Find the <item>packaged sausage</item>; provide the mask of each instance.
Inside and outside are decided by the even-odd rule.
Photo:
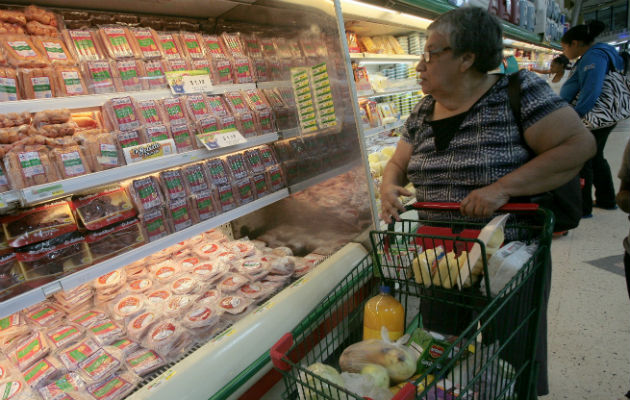
[[[53,349],[59,349],[64,348],[69,345],[73,343],[77,342],[83,339],[84,335],[83,328],[77,325],[71,324],[63,324],[49,329],[45,332],[50,342],[53,346]]]
[[[146,74],[146,79],[149,89],[155,89],[166,88],[168,85],[165,74],[166,70],[163,61],[158,59],[159,60],[148,60],[144,63],[144,67]]]
[[[187,95],[184,99],[188,113],[193,121],[198,121],[202,119],[210,116],[209,110],[204,94],[195,94],[193,95]]]
[[[101,348],[97,350],[91,355],[78,363],[78,370],[85,382],[89,384],[101,381],[104,378],[118,371],[122,366],[122,362],[109,352]]]
[[[113,342],[122,338],[124,334],[123,329],[113,321],[109,319],[106,319],[95,324],[88,329],[89,332],[94,340],[101,346],[107,345],[113,343]]]
[[[130,199],[126,192],[123,188],[120,187],[98,193],[80,197],[74,200],[73,203],[80,220],[87,229],[92,230],[97,230],[126,220],[135,216],[136,212]]]
[[[124,27],[115,25],[101,26],[98,32],[107,52],[112,59],[116,59],[133,58],[139,56],[139,55],[135,53],[131,45],[131,35],[128,29]]]
[[[144,131],[147,141],[148,142],[156,142],[171,139],[171,132],[165,124],[161,123],[152,123],[154,124],[149,124],[145,126]]]
[[[106,319],[106,315],[102,312],[95,309],[91,309],[93,310],[83,311],[68,315],[68,318],[72,323],[77,324],[85,328],[87,328],[99,321]]]
[[[165,365],[166,363],[162,357],[153,350],[142,349],[130,355],[126,359],[126,363],[129,369],[139,376],[144,376]]]
[[[225,46],[225,49],[228,55],[235,56],[241,56],[245,55],[244,49],[238,34],[234,33],[227,33],[225,32],[220,35],[222,39]]]
[[[22,25],[22,26],[26,25],[27,21],[25,14],[23,12],[15,10],[0,10],[0,20],[8,23]]]
[[[61,175],[62,179],[66,179],[83,175],[91,172],[86,158],[82,150],[79,146],[69,146],[71,147],[58,148],[54,148],[51,153],[52,159]]]
[[[182,171],[178,169],[173,170],[169,170],[160,172],[159,175],[160,182],[165,195],[168,201],[173,201],[179,199],[186,198],[188,195]]]
[[[236,181],[232,184],[236,191],[237,191],[241,206],[253,201],[256,199],[256,195],[255,191],[254,186],[251,179],[248,176],[247,178],[241,179]]]
[[[41,37],[37,36],[32,38],[35,46],[47,59],[50,64],[57,64],[71,66],[76,64],[76,60],[70,52],[61,38],[51,37]]]
[[[133,43],[138,50],[141,58],[147,60],[151,59],[162,58],[162,53],[160,49],[159,40],[156,32],[150,28],[130,28]]]
[[[183,53],[184,57],[188,57],[192,60],[197,59],[205,59],[205,54],[202,37],[198,34],[190,32],[182,32],[178,35],[182,45]]]
[[[185,182],[190,193],[197,193],[207,191],[211,189],[210,185],[202,164],[193,164],[185,166],[182,170],[184,177]]]
[[[254,71],[254,75],[257,82],[267,82],[272,80],[272,72],[270,72],[270,64],[268,60],[261,58],[254,58],[251,60],[253,67]]]
[[[269,187],[271,192],[274,192],[286,187],[286,182],[282,170],[279,165],[275,165],[275,166],[268,168],[265,173]]]
[[[37,99],[52,98],[56,96],[55,77],[52,68],[35,68],[31,69],[21,69],[19,72],[19,77],[20,85],[25,99]]]
[[[157,289],[146,294],[148,303],[160,307],[172,296],[171,292],[166,289]]]
[[[38,389],[45,386],[59,378],[66,372],[65,368],[55,357],[49,356],[38,361],[27,369],[23,371],[22,376],[27,384],[34,389]]]
[[[215,132],[220,130],[220,126],[217,117],[211,116],[203,117],[197,121],[197,130],[199,134],[210,133]]]
[[[116,74],[114,78],[120,80],[120,87],[121,91],[136,91],[145,90],[149,88],[147,80],[145,79],[146,75],[144,68],[144,64],[140,61],[132,59],[124,59],[120,60],[114,61],[113,66],[113,72]]]
[[[167,319],[153,326],[147,336],[145,342],[146,346],[155,351],[162,356],[166,356],[173,351],[181,344],[181,340],[184,334],[184,329],[174,319]]]
[[[30,5],[24,9],[24,15],[28,21],[37,21],[43,24],[48,25],[54,27],[58,27],[57,17],[54,13],[33,5]]]
[[[139,379],[134,375],[129,373],[120,373],[122,374],[113,375],[97,383],[87,386],[87,391],[90,395],[90,396],[96,400],[123,400],[127,395],[133,391]]]
[[[149,99],[150,100],[136,101],[136,105],[141,115],[143,124],[161,123],[165,122],[159,105],[157,101]]]
[[[231,110],[233,115],[237,115],[243,113],[249,112],[250,110],[246,102],[240,92],[229,92],[225,94],[225,99],[227,104]]]
[[[186,113],[186,108],[182,97],[177,98],[173,97],[174,98],[168,98],[161,100],[161,105],[164,113],[163,114],[170,124],[183,124],[188,123],[188,119]]]
[[[69,66],[58,64],[53,70],[55,77],[55,83],[57,90],[57,96],[62,97],[80,95],[84,95],[88,94],[88,91],[86,83],[82,76],[79,68],[73,66]]]
[[[118,140],[111,133],[107,132],[108,133],[100,133],[92,135],[87,135],[81,144],[88,159],[90,169],[94,172],[102,171],[104,170],[121,166],[125,164],[121,152],[118,147]]]
[[[226,161],[230,175],[234,180],[242,179],[249,176],[249,172],[247,169],[244,157],[242,153],[235,153],[227,156]]]
[[[218,85],[226,84],[230,84],[234,83],[234,68],[231,60],[226,58],[216,57],[211,59],[212,65],[211,69],[212,75],[211,77],[213,84]]]
[[[239,205],[239,200],[237,196],[237,192],[233,189],[232,185],[228,183],[229,184],[219,185],[217,186],[218,196],[220,206],[223,212],[233,209]]]
[[[108,346],[117,350],[116,351],[121,353],[125,357],[130,354],[142,348],[140,346],[138,343],[127,338],[122,339],[118,340]]]
[[[232,293],[236,292],[239,288],[247,283],[249,283],[249,279],[245,276],[240,274],[233,274],[235,273],[226,275],[218,284],[217,287],[222,293]]]
[[[182,153],[184,152],[191,151],[197,148],[196,143],[197,142],[194,131],[188,123],[181,124],[170,124],[170,136],[174,139],[175,143],[178,153]]]
[[[146,211],[164,205],[164,198],[157,178],[153,176],[146,176],[148,177],[133,180],[128,188],[130,194],[137,208],[141,212]]]
[[[169,59],[181,59],[184,55],[180,48],[176,34],[174,34],[163,32],[159,32],[158,37],[164,58]]]
[[[116,130],[125,131],[129,131],[137,129],[142,126],[139,114],[131,97],[127,96],[127,97],[114,98],[107,101],[104,106],[105,113],[111,126]]]
[[[48,65],[48,60],[35,46],[29,36],[23,35],[8,34],[0,37],[0,46],[3,50],[9,64],[14,67],[29,68],[33,68],[44,67]]]
[[[239,84],[243,84],[255,82],[255,77],[254,72],[251,61],[248,57],[244,56],[235,56],[232,61],[234,78],[234,83]]]
[[[93,111],[73,112],[71,115],[71,121],[77,126],[80,131],[92,131],[89,133],[97,133],[92,130],[104,128],[103,127],[102,113],[98,109]]]
[[[83,268],[93,263],[83,236],[75,232],[71,232],[58,237],[41,242],[22,247],[16,251],[16,256],[18,260],[26,278],[31,279],[42,276],[50,276],[64,272],[67,273]]]
[[[36,21],[29,21],[26,25],[26,31],[29,35],[38,36],[43,36],[53,38],[57,38],[59,35],[59,31],[54,27],[49,26]]]
[[[211,78],[212,74],[212,66],[210,62],[207,58],[203,58],[199,59],[193,59],[191,62],[191,69],[194,70],[202,70],[206,72]]]
[[[120,132],[113,132],[112,134],[116,139],[118,146],[122,149],[135,146],[146,143],[147,141],[144,133],[144,129],[140,128],[136,128],[138,129],[128,131]],[[122,157],[121,153],[118,155]],[[113,162],[113,158],[110,160]],[[111,155],[113,157],[113,152]]]
[[[256,198],[260,198],[269,194],[271,191],[267,178],[265,173],[260,173],[262,174],[253,175],[251,179],[253,184]]]
[[[164,64],[166,69],[166,71],[186,71],[192,69],[188,60],[184,58],[170,58],[166,60],[164,60]]]
[[[235,130],[237,129],[236,120],[233,116],[229,115],[222,117],[218,117],[219,119],[219,124],[221,129],[224,130]]]
[[[224,52],[223,52],[221,40],[223,40],[219,36],[215,35],[203,35],[202,37],[205,47],[206,54],[212,57],[217,57],[224,58],[225,56]]]
[[[44,357],[50,352],[50,345],[42,332],[34,331],[27,336],[16,340],[7,353],[7,355],[11,360],[22,372]]]
[[[74,135],[76,130],[76,126],[72,123],[65,123],[61,124],[44,125],[37,130],[37,134],[50,138],[61,138]],[[72,144],[72,141],[68,142]]]
[[[114,225],[108,226],[97,231],[92,232],[86,235],[86,242],[94,263],[107,258],[110,258],[134,248],[144,245],[147,241],[141,228],[139,220],[134,218]]]
[[[249,111],[245,111],[236,115],[236,121],[237,127],[240,133],[242,133],[244,137],[248,138],[249,137],[256,136],[261,130],[258,125],[254,115]]]
[[[72,30],[64,30],[62,33],[66,44],[68,44],[74,52],[78,61],[93,61],[102,60],[105,58],[100,46],[100,44],[96,37],[97,36],[94,30],[84,29],[76,29]]]
[[[112,93],[117,91],[117,87],[114,80],[114,76],[111,65],[109,61],[86,61],[82,63],[83,75],[87,82],[89,91],[94,94]]]
[[[170,217],[173,229],[176,232],[180,231],[189,227],[198,222],[198,218],[194,213],[195,209],[191,205],[188,198],[181,198],[179,199],[169,201],[167,208],[168,216]]]
[[[146,301],[143,295],[139,294],[130,294],[122,297],[116,300],[112,305],[112,314],[117,320],[122,321],[127,321],[137,315],[141,313],[145,310],[146,306]]]
[[[204,221],[213,217],[217,215],[221,212],[217,204],[215,191],[208,190],[195,193],[191,194],[191,200],[192,206],[195,210],[196,214],[198,215],[199,221]]]
[[[263,145],[258,148],[259,155],[265,169],[277,165],[278,161],[272,148],[267,145]]]
[[[73,371],[77,369],[79,362],[84,360],[98,350],[100,346],[91,339],[86,339],[63,350],[58,353],[58,357],[67,369]]]
[[[0,68],[0,101],[13,101],[20,100],[21,97],[19,93],[18,86],[17,74],[14,68]]]
[[[10,23],[2,21],[0,21],[0,34],[4,35],[7,34],[15,34],[22,35],[26,33],[25,26],[17,24]],[[5,60],[3,58],[3,65]]]
[[[85,383],[81,378],[79,374],[75,372],[69,372],[51,383],[39,389],[39,393],[44,400],[71,400],[75,397],[69,397],[85,390]]]
[[[67,202],[56,202],[25,210],[20,213],[5,217],[1,220],[6,238],[11,247],[19,247],[53,238],[76,230],[77,226],[70,204]]]
[[[166,236],[172,232],[169,220],[163,207],[157,207],[147,211],[146,211],[141,215],[139,217],[143,228],[143,232],[148,240],[150,242]]]

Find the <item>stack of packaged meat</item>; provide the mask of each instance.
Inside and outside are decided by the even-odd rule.
[[[268,248],[263,241],[230,240],[220,231],[213,230],[163,250],[151,256],[100,277],[92,282],[69,291],[57,293],[46,301],[0,320],[0,391],[11,394],[11,399],[101,399],[105,393],[109,400],[122,399],[132,391],[140,380],[171,362],[175,362],[194,345],[204,343],[243,317],[294,279],[308,272],[324,258],[317,255],[296,258],[288,247]]]

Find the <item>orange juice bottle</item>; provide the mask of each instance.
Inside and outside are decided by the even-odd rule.
[[[391,294],[390,288],[386,286],[381,286],[379,295],[372,298],[367,301],[364,308],[364,319],[363,340],[374,339],[382,339],[381,334],[381,329],[384,325],[388,331],[390,340],[394,341],[400,338],[404,333],[404,308]]]

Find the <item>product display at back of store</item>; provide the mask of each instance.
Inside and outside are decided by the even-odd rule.
[[[373,224],[370,197],[352,103],[338,20],[333,3],[306,5],[284,0],[265,7],[227,0],[142,3],[115,1],[104,4],[87,1],[84,9],[70,8],[74,3],[61,0],[35,6],[29,3],[0,5],[0,264],[0,399],[82,399],[173,398],[173,391],[206,400],[274,343],[273,333],[264,344],[259,338],[272,324],[285,331],[305,315],[288,316],[281,309],[291,302],[309,310],[347,271],[351,262],[333,261],[353,250],[340,251]],[[229,366],[216,361],[211,379],[199,360],[219,359],[237,337],[241,345],[229,347]],[[259,353],[243,354],[244,341],[256,342]],[[328,270],[329,283],[318,279],[316,272]]]

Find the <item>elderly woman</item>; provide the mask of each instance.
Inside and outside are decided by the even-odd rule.
[[[595,142],[572,108],[552,91],[545,81],[528,71],[520,71],[521,89],[521,125],[525,134],[520,134],[519,125],[510,109],[507,76],[487,73],[498,67],[502,59],[502,31],[500,23],[483,9],[466,7],[453,10],[442,15],[429,27],[425,50],[417,67],[425,97],[417,105],[408,120],[394,155],[385,168],[381,190],[383,221],[392,222],[404,208],[398,199],[400,195],[413,195],[403,188],[409,180],[414,184],[417,201],[461,202],[460,213],[469,217],[488,217],[512,198],[539,194],[560,186],[577,175],[583,163],[595,154]],[[538,391],[541,396],[548,392],[546,368],[546,306],[541,323],[538,360],[542,362]]]

